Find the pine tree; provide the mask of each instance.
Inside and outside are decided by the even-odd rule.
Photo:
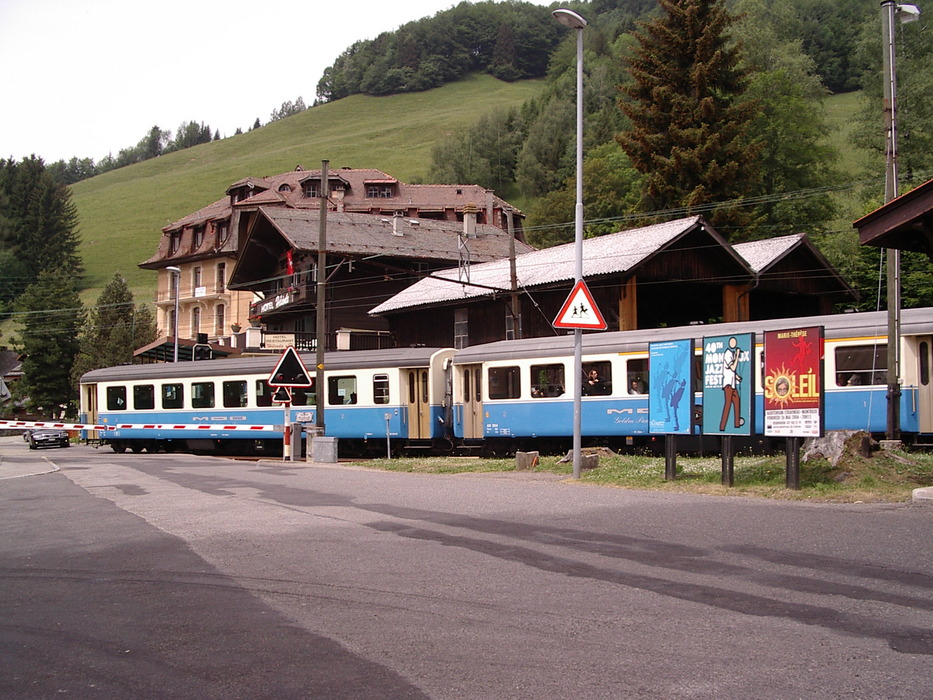
[[[748,136],[748,123],[755,116],[756,104],[741,100],[746,87],[746,73],[740,65],[740,49],[729,41],[728,30],[734,21],[721,0],[658,0],[664,14],[653,21],[640,23],[629,64],[632,81],[619,87],[628,98],[619,105],[630,121],[631,127],[616,137],[638,171],[646,175],[642,206],[645,211],[684,210],[701,213],[727,237],[752,221],[753,213],[746,208],[718,206],[714,203],[740,199],[749,193],[757,180],[756,166],[758,147]]]
[[[78,252],[77,214],[69,189],[55,178],[46,168],[41,158],[35,156],[19,161],[0,161],[0,217],[3,221],[0,231],[0,242],[4,250],[21,263],[22,267],[17,274],[26,273],[19,288],[20,292],[44,270],[61,269],[74,278],[78,278],[84,271]]]
[[[32,411],[45,416],[74,415],[77,393],[71,381],[71,373],[78,350],[78,332],[84,317],[84,310],[77,293],[73,276],[63,269],[40,272],[36,282],[29,286],[19,298],[16,308],[21,329],[20,349],[25,355],[22,365],[23,377],[17,385],[18,392]]]

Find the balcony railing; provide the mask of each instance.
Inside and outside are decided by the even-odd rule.
[[[179,302],[185,302],[196,299],[204,299],[218,296],[222,294],[226,294],[229,291],[225,285],[201,285],[194,289],[188,288],[187,290],[183,288],[179,290]],[[168,306],[174,304],[174,294],[172,289],[165,291],[157,291],[155,297],[155,304],[161,306]]]

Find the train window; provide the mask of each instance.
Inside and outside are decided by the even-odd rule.
[[[874,385],[884,385],[887,381],[887,354],[886,344],[880,345],[848,346],[837,347],[835,351],[835,381],[837,386]]]
[[[463,403],[469,403],[471,399],[471,392],[470,383],[471,377],[471,370],[467,367],[463,372]]]
[[[422,403],[427,404],[429,399],[428,395],[429,391],[428,374],[426,370],[421,371]]]
[[[150,410],[155,408],[154,385],[138,385],[133,387],[134,410]]]
[[[357,380],[355,376],[338,376],[328,378],[328,403],[331,405],[336,405],[357,404]]]
[[[126,398],[127,394],[125,386],[106,386],[107,406],[108,410],[115,411],[127,409],[127,402]]]
[[[629,359],[627,362],[627,390],[629,394],[635,395],[646,394],[648,390],[648,358],[641,358],[639,359]]]
[[[247,404],[247,382],[244,380],[235,380],[233,381],[224,381],[222,385],[223,407],[245,407]]]
[[[563,395],[565,391],[565,372],[563,364],[550,364],[548,365],[534,365],[530,366],[531,386],[531,394],[533,398],[555,397]]]
[[[163,384],[161,389],[162,401],[162,409],[180,409],[184,407],[184,386],[179,383]]]
[[[256,380],[256,405],[259,407],[268,407],[272,405],[273,390],[271,388],[266,382],[265,380]]]
[[[583,372],[582,385],[582,395],[585,396],[611,395],[612,388],[611,364],[607,361],[585,363],[582,368]]]
[[[930,381],[930,356],[929,345],[926,341],[919,343],[920,375],[920,381],[923,386],[929,385]]]
[[[413,406],[416,402],[416,376],[414,372],[410,371],[408,375],[409,401],[407,402]]]
[[[489,397],[492,399],[510,399],[517,398],[521,395],[520,376],[519,366],[509,366],[507,367],[491,367],[488,371],[488,385]]]
[[[191,403],[193,408],[213,408],[215,404],[215,388],[213,382],[196,382],[191,384],[192,392]]]
[[[316,393],[313,387],[304,388],[300,387],[292,389],[292,405],[315,405],[316,401]]]
[[[480,404],[482,400],[482,373],[480,368],[476,368],[474,372],[474,383],[475,401]]]
[[[389,378],[387,374],[375,374],[373,377],[373,386],[374,404],[388,404],[390,399],[389,388]]]

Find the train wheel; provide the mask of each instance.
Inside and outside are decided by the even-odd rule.
[[[115,453],[122,454],[126,452],[127,448],[126,444],[120,441],[116,441],[111,443],[111,447]]]
[[[130,446],[130,448],[135,455],[143,451],[143,445],[139,443],[134,441]]]

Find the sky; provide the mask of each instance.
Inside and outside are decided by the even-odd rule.
[[[0,66],[4,66],[0,108],[0,158],[21,159],[35,153],[49,163],[73,157],[99,159],[137,144],[155,124],[173,133],[182,122],[203,122],[226,137],[249,129],[257,119],[266,124],[272,111],[299,97],[310,107],[323,72],[348,46],[423,17],[430,17],[457,4],[456,0],[356,0],[349,2],[324,2],[320,0],[264,4],[249,0],[161,0],[155,3],[130,0],[0,0]],[[547,6],[551,0],[529,0]]]

